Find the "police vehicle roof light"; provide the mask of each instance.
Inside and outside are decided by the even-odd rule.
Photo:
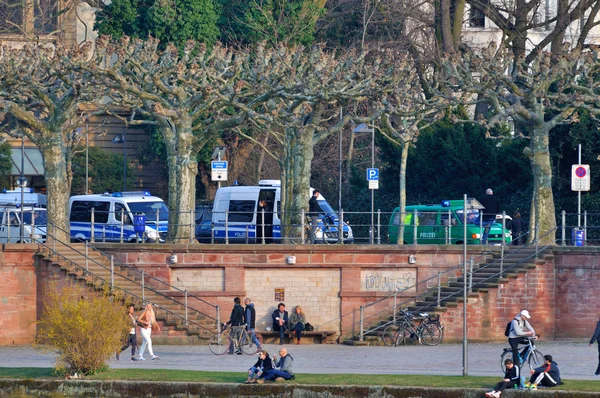
[[[451,204],[450,200],[445,200],[441,202],[441,206],[444,207],[450,207],[451,205]]]

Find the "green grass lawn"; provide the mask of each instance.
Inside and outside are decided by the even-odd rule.
[[[470,388],[490,388],[501,379],[497,377],[459,376],[404,375],[395,374],[391,375],[334,374],[298,374],[295,381],[288,381],[287,383],[301,384],[332,385],[383,385]],[[150,369],[112,369],[105,372],[86,378],[94,380],[137,380],[160,381],[207,382],[222,383],[242,383],[245,379],[244,374],[236,372],[220,372]],[[0,368],[0,378],[57,378],[52,368]],[[600,391],[600,381],[582,380],[572,381],[566,380],[564,385],[560,387],[561,390],[578,391]]]

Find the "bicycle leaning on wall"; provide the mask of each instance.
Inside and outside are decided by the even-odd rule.
[[[432,316],[427,313],[418,313],[422,319],[418,325],[415,321],[415,317],[410,311],[402,310],[402,315],[395,323],[391,324],[384,329],[381,336],[383,343],[387,346],[397,346],[403,344],[407,344],[412,341],[427,345],[433,346],[437,345],[442,341],[444,333],[444,328],[440,323],[439,316]]]

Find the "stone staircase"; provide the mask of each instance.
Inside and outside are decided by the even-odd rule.
[[[68,245],[61,245],[54,251],[42,245],[37,254],[37,261],[44,261],[48,267],[72,280],[85,285],[89,289],[93,291],[102,291],[112,286],[110,290],[115,296],[127,303],[134,303],[137,311],[141,311],[145,302],[154,303],[157,320],[161,326],[162,332],[153,332],[153,343],[158,344],[176,344],[205,343],[216,331],[216,323],[214,315],[210,316],[188,307],[187,312],[187,325],[185,320],[186,308],[184,303],[172,298],[168,294],[172,287],[164,282],[157,287],[157,282],[152,280],[146,275],[142,284],[142,273],[136,269],[114,261],[113,265],[114,271],[111,279],[111,263],[110,259],[89,247],[86,261],[86,249],[84,243],[72,243]]]
[[[468,294],[488,293],[491,289],[495,289],[501,284],[509,283],[520,274],[524,274],[538,265],[544,263],[545,251],[541,251],[536,257],[536,247],[506,247],[505,252],[505,257],[501,264],[500,250],[487,256],[486,261],[473,265],[473,269],[471,290]],[[403,317],[402,311],[406,310],[415,313],[426,312],[430,314],[438,314],[463,302],[463,276],[451,278],[442,284],[439,294],[440,303],[438,307],[438,288],[434,287],[421,294],[415,299],[403,305],[398,305],[397,317]],[[353,336],[343,342],[348,345],[380,345],[380,335],[384,328],[393,321],[393,309],[390,307],[390,314],[379,317],[379,320],[365,327],[364,342],[359,342],[359,336]],[[467,274],[467,285],[470,281],[470,276]]]

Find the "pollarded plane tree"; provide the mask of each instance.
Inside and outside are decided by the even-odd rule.
[[[314,46],[310,48],[281,46],[268,50],[262,45],[257,48],[255,70],[263,75],[259,80],[265,93],[275,93],[259,110],[263,112],[263,118],[253,118],[256,124],[268,130],[281,151],[275,152],[263,147],[280,164],[282,187],[281,193],[283,221],[286,228],[299,223],[302,210],[307,210],[310,192],[311,164],[314,157],[314,147],[328,137],[338,132],[352,120],[356,123],[373,121],[384,113],[384,107],[379,102],[383,93],[390,90],[398,78],[398,64],[393,54],[385,51],[356,53],[356,52],[327,51],[321,46]],[[364,115],[348,112],[339,119],[339,107],[369,101],[369,114]]]
[[[57,239],[65,241],[69,238],[68,205],[72,179],[72,155],[82,136],[75,133],[76,129],[84,125],[86,119],[102,111],[96,107],[94,112],[87,111],[99,97],[99,90],[93,87],[91,77],[79,67],[94,61],[88,59],[88,46],[67,48],[58,43],[54,45],[28,44],[21,48],[2,48],[0,56],[0,115],[0,130],[14,137],[19,137],[23,134],[40,149],[43,157],[47,193],[49,222],[57,227],[54,232]]]
[[[529,137],[530,143],[524,153],[529,157],[533,175],[533,196],[531,204],[530,230],[534,232],[537,225],[537,237],[543,244],[552,244],[555,240],[556,218],[552,186],[552,173],[549,148],[549,131],[560,123],[573,122],[577,120],[577,110],[584,107],[596,114],[598,109],[597,96],[586,96],[586,90],[591,90],[593,82],[585,77],[593,64],[591,55],[582,56],[581,51],[567,49],[557,54],[546,52],[542,53],[530,63],[525,63],[523,57],[515,60],[513,52],[509,49],[503,48],[497,49],[493,45],[480,52],[446,59],[444,65],[449,83],[455,90],[475,94],[491,106],[491,115],[485,119],[479,118],[479,122],[490,125],[506,122],[509,117],[515,121],[516,125],[524,129],[523,133]],[[530,239],[534,238],[534,234],[530,234]]]
[[[124,37],[117,41],[111,41],[105,36],[97,41],[98,55],[111,62],[107,67],[93,69],[93,74],[102,80],[102,85],[108,87],[112,102],[131,109],[132,116],[123,120],[129,124],[154,124],[160,129],[166,146],[166,159],[169,175],[169,239],[173,241],[190,239],[194,231],[193,211],[195,206],[196,176],[198,172],[197,155],[201,148],[212,138],[218,136],[221,131],[240,125],[249,117],[259,117],[252,110],[271,95],[255,84],[250,59],[253,55],[247,50],[234,50],[217,44],[209,51],[204,44],[188,41],[181,51],[170,43],[164,51],[159,50],[159,41],[154,38],[142,40]]]
[[[400,213],[404,214],[406,203],[406,177],[408,152],[411,145],[416,145],[420,131],[430,126],[442,117],[451,102],[446,98],[447,96],[438,90],[435,74],[431,71],[426,74],[429,81],[425,85],[427,92],[423,88],[422,80],[424,76],[418,72],[412,60],[406,59],[399,70],[402,77],[389,93],[385,94],[382,102],[385,106],[386,112],[381,118],[381,132],[385,138],[399,146],[401,150],[401,156],[399,176],[399,201]],[[397,243],[402,245],[404,229],[401,222],[399,228],[398,239]]]

